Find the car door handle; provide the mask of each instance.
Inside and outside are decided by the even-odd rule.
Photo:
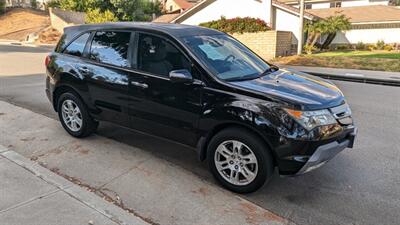
[[[135,81],[131,81],[130,83],[131,85],[145,89],[148,88],[148,84],[144,83],[137,82]]]
[[[89,68],[87,67],[79,67],[79,71],[82,73],[89,73]]]

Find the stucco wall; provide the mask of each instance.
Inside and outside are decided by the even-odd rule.
[[[272,31],[265,31],[267,32],[249,33],[245,33],[241,34],[237,33],[231,35],[249,48],[263,58],[267,60],[272,59],[279,56],[285,56],[291,54],[291,41],[292,35],[290,32]]]
[[[290,13],[284,11],[279,9],[276,9],[276,14],[275,29],[279,31],[287,31],[292,32],[294,36],[292,39],[292,44],[296,44],[298,42],[299,24],[299,17]]]
[[[386,43],[400,43],[400,28],[389,28],[387,29],[355,29],[344,32],[339,32],[336,36],[332,43],[335,44],[355,44],[359,42],[375,44],[377,41],[382,40]]]
[[[164,7],[166,8],[164,9],[168,12],[175,11],[181,9],[176,3],[174,0],[167,0]],[[172,10],[170,10],[171,8],[172,6]]]
[[[189,18],[181,22],[182,24],[197,25],[203,22],[207,22],[220,19],[222,15],[227,18],[242,17],[249,17],[258,18],[270,23],[270,15],[269,15],[271,0],[217,0],[199,12],[195,14]]]
[[[51,25],[52,27],[61,33],[63,33],[65,27],[81,24],[83,24],[85,20],[85,14],[80,12],[76,12],[68,11],[52,8],[49,9],[49,10]]]

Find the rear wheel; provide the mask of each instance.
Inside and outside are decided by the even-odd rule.
[[[90,115],[86,107],[79,97],[72,93],[68,92],[61,95],[58,100],[58,114],[62,125],[67,132],[72,136],[80,138],[88,136],[94,132],[98,126],[98,122],[93,119]]]
[[[244,129],[238,128],[228,128],[218,133],[212,138],[208,147],[208,161],[211,171],[216,179],[225,187],[232,191],[240,193],[246,193],[253,192],[260,188],[272,174],[273,170],[273,161],[268,148],[262,140],[252,133]]]

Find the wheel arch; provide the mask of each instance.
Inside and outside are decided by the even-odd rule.
[[[58,100],[60,96],[64,93],[71,92],[73,93],[84,102],[80,94],[75,88],[70,85],[66,84],[63,84],[56,87],[53,93],[53,107],[56,112],[59,110],[57,108],[58,104]]]
[[[197,148],[199,156],[199,159],[202,161],[206,160],[207,156],[208,146],[211,139],[219,132],[225,129],[232,128],[239,128],[244,129],[255,135],[262,140],[267,147],[273,158],[274,164],[275,165],[277,165],[276,158],[276,156],[273,150],[272,144],[271,143],[265,135],[262,135],[262,133],[256,129],[246,124],[244,124],[237,122],[226,122],[217,125],[212,128],[207,134],[201,137],[198,143]]]

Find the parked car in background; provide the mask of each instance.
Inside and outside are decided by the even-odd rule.
[[[207,160],[212,173],[223,186],[235,192],[244,193],[257,191],[271,176],[276,167],[281,175],[296,175],[305,173],[324,164],[345,148],[352,147],[356,133],[350,109],[341,91],[333,83],[302,73],[294,73],[269,64],[233,38],[226,34],[215,30],[186,25],[142,23],[109,23],[68,27],[56,48],[46,59],[47,76],[46,83],[46,93],[58,114],[62,125],[68,133],[75,137],[86,137],[95,131],[100,121],[109,121],[127,127],[160,136],[189,146],[196,149],[201,160]]]

